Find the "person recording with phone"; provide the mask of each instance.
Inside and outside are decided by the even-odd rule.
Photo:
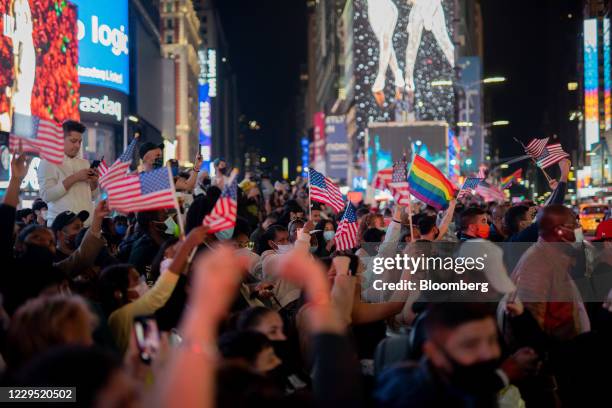
[[[93,213],[93,201],[98,191],[98,173],[97,168],[92,168],[89,162],[81,157],[81,151],[82,141],[86,128],[82,123],[70,120],[63,123],[64,139],[64,158],[61,165],[55,165],[42,158],[38,170],[38,180],[40,187],[40,196],[47,204],[48,209],[47,216],[47,226],[51,226],[57,215],[69,211],[77,214],[83,211]],[[86,220],[85,226],[89,226],[92,220]]]

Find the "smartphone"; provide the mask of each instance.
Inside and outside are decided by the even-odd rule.
[[[95,160],[91,163],[90,168],[91,169],[97,169],[99,166],[101,162],[101,160]]]
[[[160,348],[160,336],[157,323],[154,317],[136,317],[134,320],[134,329],[140,360],[147,364],[150,364]]]

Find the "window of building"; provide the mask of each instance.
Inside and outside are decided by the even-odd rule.
[[[170,33],[166,35],[166,43],[169,44],[173,43],[174,42],[173,35],[174,34]]]
[[[173,9],[174,3],[172,1],[168,1],[165,5],[166,12],[169,13],[173,12],[174,11]]]
[[[167,20],[166,18],[166,28],[169,29],[173,29],[174,27],[174,20],[172,18],[168,18]]]

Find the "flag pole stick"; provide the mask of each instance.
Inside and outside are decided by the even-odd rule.
[[[168,175],[172,189],[174,202],[175,207],[177,211],[177,218],[179,227],[180,237],[181,240],[184,240],[185,236],[185,231],[181,212],[179,204],[176,195],[176,191],[174,181],[171,170],[170,166],[166,166],[168,173]]]
[[[311,213],[312,209],[311,198],[311,193],[310,174],[310,168],[308,171],[308,180],[307,184],[308,188],[308,207],[309,221],[312,220],[312,216]]]
[[[537,164],[536,160],[532,157],[530,155],[530,157],[532,161],[536,166],[538,169],[539,167],[550,184],[551,178],[545,170],[539,166]],[[525,150],[525,145],[515,137],[513,139],[520,144]]]
[[[412,195],[409,189],[408,194],[408,199],[409,197],[408,204],[408,211],[409,223],[411,242],[414,242],[413,230],[412,215],[412,210],[411,206],[412,200]],[[409,179],[412,169],[413,164],[414,166],[414,154],[413,156],[411,165],[407,175],[407,180]]]

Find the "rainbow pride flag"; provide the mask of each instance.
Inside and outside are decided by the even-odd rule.
[[[502,189],[505,189],[510,187],[513,183],[518,182],[519,182],[522,177],[522,169],[518,169],[518,170],[514,172],[510,175],[501,179],[501,185]]]
[[[446,208],[450,200],[455,196],[456,188],[445,176],[440,170],[423,158],[417,155],[414,158],[408,180],[410,192],[418,199],[431,206],[439,210]]]

